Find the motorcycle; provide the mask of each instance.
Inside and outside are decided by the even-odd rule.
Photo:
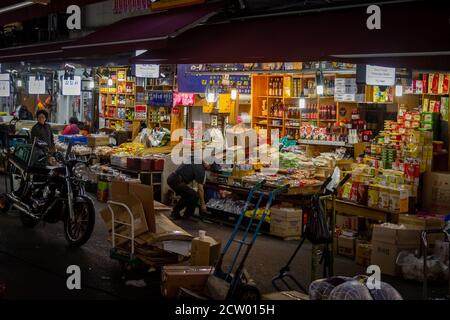
[[[93,202],[85,193],[85,176],[87,168],[87,160],[82,161],[71,153],[74,144],[70,143],[64,156],[61,152],[55,152],[54,157],[59,165],[53,166],[46,165],[47,159],[47,143],[34,139],[27,162],[14,154],[9,155],[8,160],[12,172],[19,181],[16,188],[2,196],[0,200],[0,210],[5,213],[11,208],[19,209],[21,222],[25,227],[33,228],[41,221],[48,223],[56,223],[60,221],[64,222],[64,232],[67,242],[72,246],[81,246],[88,241],[93,231],[95,223],[95,208]]]

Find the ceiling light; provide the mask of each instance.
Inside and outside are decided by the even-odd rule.
[[[0,13],[5,13],[11,11],[12,11],[30,6],[34,4],[36,4],[32,1],[25,1],[20,3],[19,3],[8,6],[1,8],[0,9]]]

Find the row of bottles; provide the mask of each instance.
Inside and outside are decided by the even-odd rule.
[[[268,95],[271,96],[283,96],[283,77],[272,77],[270,78],[269,79],[269,84]]]
[[[270,107],[269,117],[278,117],[280,118],[285,117],[289,119],[299,119],[300,117],[303,119],[313,119],[332,120],[336,120],[336,105],[321,105],[317,108],[317,104],[307,104],[305,108],[301,109],[294,107],[290,105],[286,105],[279,99],[274,101]]]
[[[334,105],[321,105],[319,108],[320,119],[325,120],[336,120],[336,106]]]
[[[149,121],[153,123],[164,122],[170,122],[170,115],[171,113],[169,108],[158,108],[160,109],[154,108],[149,114]]]
[[[277,100],[273,101],[271,106],[270,107],[270,111],[269,116],[272,117],[278,117],[282,118],[285,110],[285,106],[281,100]]]

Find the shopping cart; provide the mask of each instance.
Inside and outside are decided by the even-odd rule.
[[[335,215],[335,198],[340,187],[346,183],[351,176],[350,174],[345,175],[343,179],[337,183],[333,183],[333,176],[341,176],[338,168],[322,185],[319,192],[312,196],[312,205],[317,205],[326,207],[326,203],[331,203],[331,219],[329,228],[332,240],[334,237]],[[290,270],[290,266],[296,256],[307,238],[303,225],[302,227],[302,235],[301,240],[285,266],[281,268],[278,274],[272,278],[272,286],[278,291],[283,291],[281,284],[288,290],[300,289],[303,293],[309,293],[293,275]],[[323,265],[323,278],[334,275],[333,265],[334,266],[332,249],[330,247],[331,243],[326,243],[321,251],[319,263]],[[313,247],[312,258],[311,274],[315,274],[315,251]],[[292,284],[296,286],[298,288],[293,288]]]

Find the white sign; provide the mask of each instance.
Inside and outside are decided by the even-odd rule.
[[[36,78],[32,76],[29,77],[28,86],[29,90],[28,91],[29,94],[45,94],[46,92],[45,82],[45,78],[42,80],[36,80]]]
[[[73,80],[69,79],[63,79],[62,90],[62,94],[65,96],[77,96],[81,95],[81,77],[79,76],[74,76]]]
[[[11,82],[7,81],[0,80],[0,97],[9,97],[10,95],[10,83]]]
[[[376,66],[366,65],[366,85],[387,86],[393,86],[395,83],[395,68],[392,68]]]
[[[1,73],[0,76],[0,81],[8,81],[10,80],[10,76],[9,73]]]
[[[334,93],[335,97],[335,101],[344,102],[351,102],[355,101],[355,95],[357,92],[356,78],[336,78],[335,81],[335,91]]]
[[[136,64],[136,77],[149,78],[159,78],[159,65],[155,64]]]

